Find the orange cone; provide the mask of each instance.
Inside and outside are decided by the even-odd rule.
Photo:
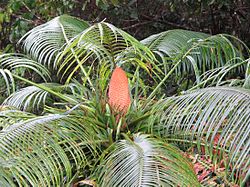
[[[130,94],[129,90],[128,79],[125,72],[124,72],[122,68],[118,67],[116,67],[112,74],[109,86],[109,90],[108,94],[109,100],[108,102],[112,109],[116,112],[118,112],[124,115],[126,114],[130,105]]]

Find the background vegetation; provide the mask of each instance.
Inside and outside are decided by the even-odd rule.
[[[250,2],[246,0],[202,0],[198,1],[194,0],[83,0],[61,0],[57,1],[51,0],[10,0],[0,2],[0,51],[11,51],[15,46],[16,41],[25,33],[32,28],[45,22],[55,17],[63,14],[67,14],[78,17],[90,22],[98,22],[104,20],[111,23],[133,35],[137,39],[143,39],[153,34],[172,29],[184,29],[203,32],[211,34],[225,33],[234,35],[250,45]]]

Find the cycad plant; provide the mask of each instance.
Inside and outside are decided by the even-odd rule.
[[[18,42],[25,54],[1,54],[0,59],[1,83],[7,97],[0,108],[0,186],[81,186],[85,185],[96,186],[193,186],[212,185],[207,179],[212,176],[197,177],[197,168],[195,162],[203,164],[227,185],[246,185],[249,177],[250,125],[249,59],[246,58],[249,51],[245,44],[236,38],[226,35],[211,36],[206,34],[181,30],[168,31],[150,37],[140,42],[127,33],[109,23],[102,22],[91,25],[84,21],[67,15],[63,15],[31,30]],[[166,97],[169,82],[173,82],[179,87],[171,97]]]

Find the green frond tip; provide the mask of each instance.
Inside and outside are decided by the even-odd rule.
[[[200,185],[195,174],[192,165],[188,161],[181,153],[181,152],[172,146],[150,136],[146,135],[135,134],[132,140],[122,140],[113,144],[110,153],[101,161],[100,166],[95,175],[100,186],[111,186],[116,187],[120,186],[127,187],[134,187],[143,186],[148,187],[157,186],[190,186],[195,187]]]

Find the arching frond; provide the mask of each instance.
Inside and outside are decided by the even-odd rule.
[[[7,69],[11,71],[13,71],[19,68],[28,69],[33,71],[37,73],[45,82],[49,79],[50,79],[50,73],[47,68],[42,65],[39,63],[33,60],[29,59],[29,57],[22,54],[4,54],[0,55],[0,65],[3,69]]]
[[[3,105],[11,106],[20,109],[18,110],[37,112],[42,111],[46,103],[51,102],[52,102],[53,105],[53,100],[50,96],[49,98],[49,92],[45,90],[35,86],[28,86],[17,91],[12,94],[7,98],[4,100]],[[59,94],[68,91],[73,94],[77,96],[76,92],[79,92],[79,89],[72,83],[68,85],[63,85],[55,83],[41,83],[43,84],[39,84],[56,92]]]
[[[45,104],[48,93],[46,91],[42,90],[41,89],[34,86],[30,86],[28,87],[22,88],[22,89],[16,92],[15,92],[6,99],[3,103],[3,105],[13,106],[21,110],[27,111],[31,110],[34,111],[38,111],[42,109]]]
[[[61,16],[57,17],[46,23],[34,28],[27,33],[21,38],[20,43],[22,43],[22,47],[24,48],[25,53],[29,54],[32,58],[45,65],[49,67],[57,68],[55,62],[54,64],[54,59],[63,48],[64,44],[87,28],[89,27],[88,23],[84,21],[77,18],[66,15]]]
[[[13,107],[5,106],[0,106],[0,130],[4,129],[15,123],[23,121],[36,117],[34,114],[29,113],[14,109]]]
[[[0,132],[0,179],[1,183],[7,186],[63,186],[70,183],[75,173],[80,172],[80,169],[90,165],[88,157],[96,155],[96,144],[97,138],[95,129],[92,124],[83,118],[66,115],[54,114],[52,115],[38,117],[25,121],[13,124],[1,131]]]
[[[161,122],[150,127],[148,127],[154,129],[154,133],[157,133],[164,137],[176,140],[182,142],[192,142],[197,144],[199,151],[203,145],[206,151],[215,162],[222,159],[225,163],[227,172],[231,178],[231,180],[235,180],[235,175],[239,179],[239,183],[245,182],[249,176],[249,167],[250,159],[249,155],[250,151],[250,93],[248,90],[244,90],[233,88],[220,87],[210,88],[198,90],[182,96],[169,98],[164,101],[166,109],[164,113],[161,117]],[[217,154],[213,154],[216,149]]]
[[[194,173],[192,166],[177,149],[170,145],[153,138],[151,138],[147,135],[141,135],[137,134],[133,136],[133,140],[122,140],[116,143],[112,146],[109,154],[100,162],[100,170],[95,175],[100,186],[111,186],[115,187],[120,186],[127,187],[150,186],[200,186]]]
[[[13,92],[14,92],[16,88],[14,79],[10,71],[6,69],[1,69],[0,67],[0,80],[2,77],[3,81],[3,85],[1,84],[0,84],[1,86],[5,86],[6,87],[7,95],[9,95]]]
[[[71,90],[74,89],[71,84],[67,85],[62,85],[55,83],[41,83],[41,84],[33,82],[27,79],[14,74],[12,74],[12,76],[20,80],[32,85],[53,95],[63,100],[64,101],[70,102],[72,104],[77,104],[78,102],[72,95],[68,95],[66,94],[60,93],[60,91],[67,88],[68,86]]]
[[[91,84],[89,79],[90,73],[93,63],[97,66],[97,65],[107,61],[113,66],[115,64],[133,63],[142,68],[148,70],[147,65],[144,63],[147,62],[153,64],[154,62],[154,56],[148,48],[143,45],[138,41],[127,33],[106,22],[101,22],[94,25],[85,30],[79,35],[75,38],[71,40],[68,47],[64,51],[60,58],[57,60],[60,66],[59,73],[63,73],[62,74],[64,78],[68,74],[67,82],[69,82],[77,71],[80,70],[84,77],[87,77],[90,84]],[[84,67],[88,62],[89,68]]]
[[[250,89],[250,58],[246,61],[248,61],[247,67],[245,75],[245,81],[243,87],[247,89]]]
[[[238,62],[233,64],[231,62],[234,60],[229,61],[228,63],[221,67],[215,68],[206,72],[205,73],[201,75],[200,83],[199,83],[191,88],[190,90],[194,90],[198,88],[212,86],[224,86],[226,85],[231,86],[235,86],[236,84],[240,84],[238,85],[243,86],[245,81],[246,80],[239,77],[237,78],[230,79],[228,75],[233,72],[235,71],[242,66],[246,66],[248,62],[248,60],[246,60],[238,59]]]
[[[11,73],[15,73],[17,74],[21,72],[26,70],[30,70],[38,74],[45,82],[50,79],[50,73],[47,68],[37,62],[22,54],[4,54],[0,55],[0,78],[3,78],[5,82],[5,85],[9,94],[15,91],[15,87],[16,87],[14,79]]]
[[[216,68],[221,67],[228,63],[229,61],[233,64],[238,62],[238,59],[243,58],[243,52],[246,48],[248,52],[248,50],[244,43],[237,39],[232,36],[226,35],[221,34],[212,36],[207,34],[196,32],[184,30],[172,30],[164,32],[149,37],[141,41],[145,45],[149,47],[152,50],[159,60],[159,66],[165,71],[166,79],[169,77],[169,72],[178,76],[186,77],[188,75],[194,75],[198,84],[200,81],[200,75],[209,70]],[[242,65],[235,70],[239,71],[244,72],[247,67]]]

